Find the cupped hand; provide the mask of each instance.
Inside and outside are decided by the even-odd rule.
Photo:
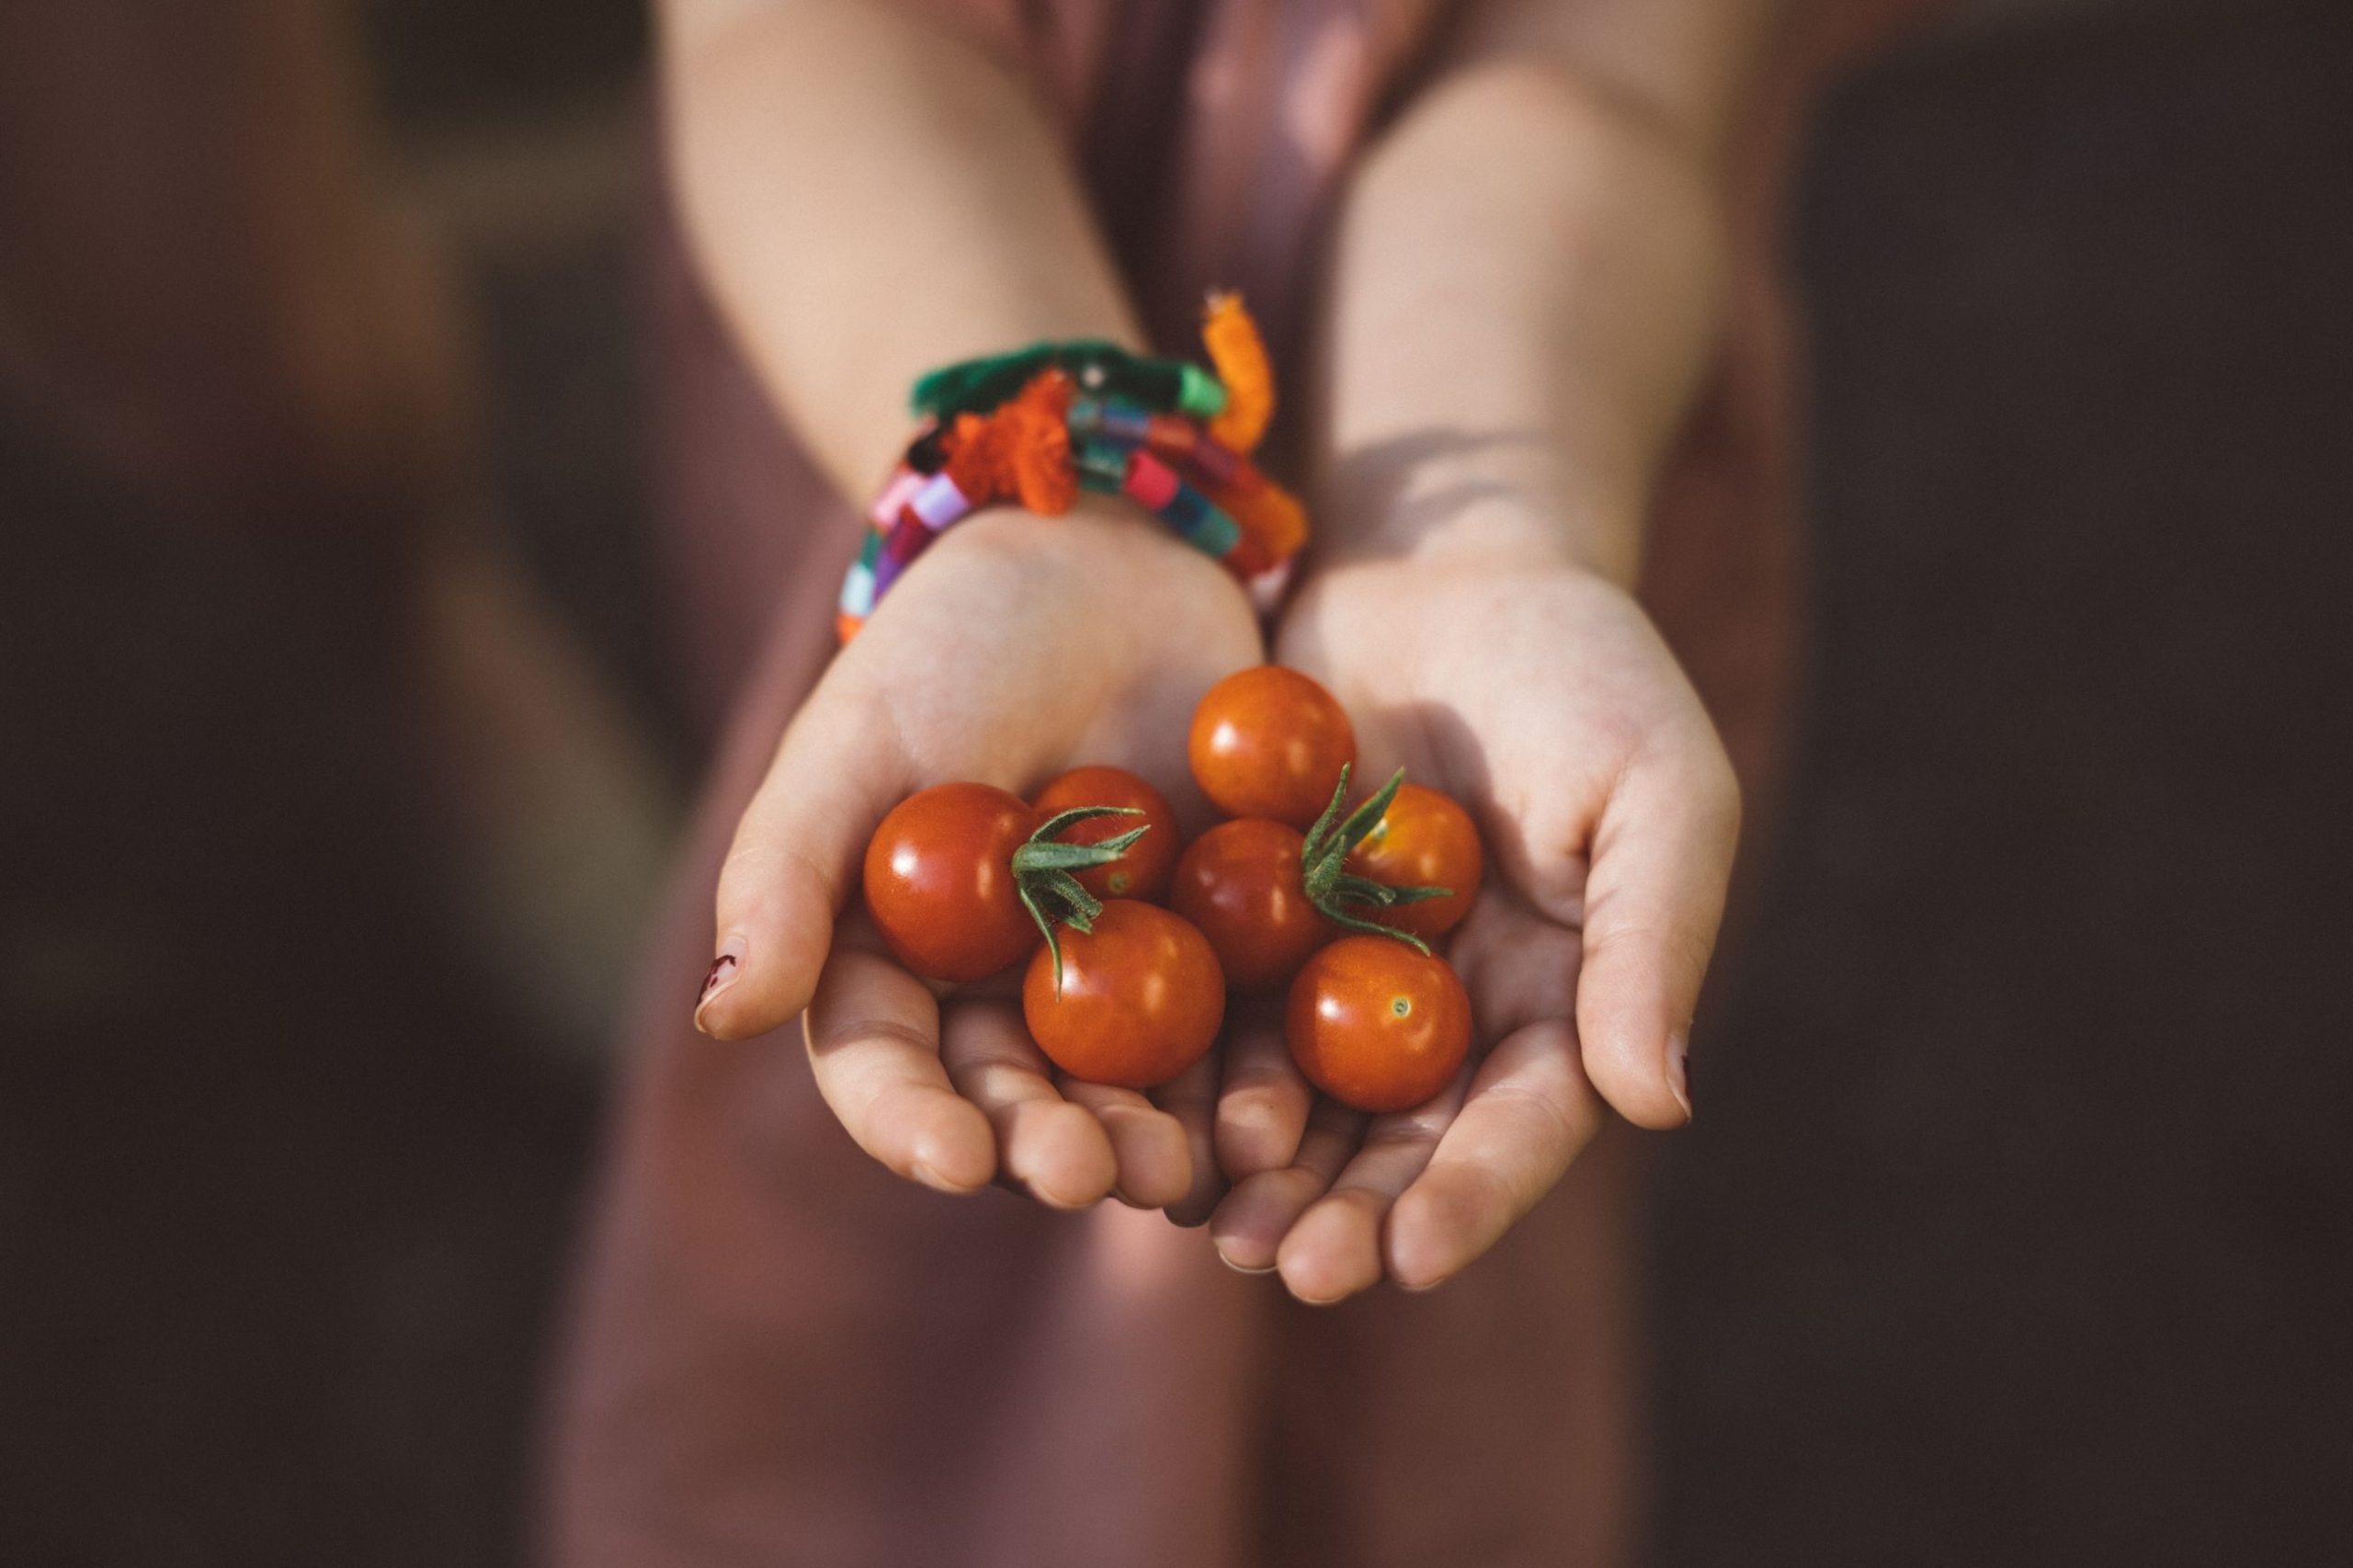
[[[1307,585],[1280,629],[1278,656],[1326,682],[1357,722],[1362,778],[1376,781],[1399,766],[1472,809],[1490,858],[1486,886],[1449,949],[1474,1002],[1473,1055],[1452,1087],[1415,1110],[1369,1119],[1317,1099],[1281,1051],[1278,1018],[1238,1029],[1218,1111],[1216,1146],[1233,1187],[1211,1223],[1226,1261],[1248,1270],[1278,1267],[1295,1296],[1333,1301],[1388,1278],[1412,1287],[1438,1284],[1488,1250],[1561,1176],[1611,1108],[1644,1128],[1678,1127],[1691,1115],[1684,1061],[1688,1028],[1722,915],[1738,831],[1739,796],[1728,760],[1700,702],[1664,642],[1628,592],[1585,568],[1545,554],[1381,559],[1330,567]]]
[[[894,1171],[947,1191],[971,1191],[996,1179],[1058,1207],[1081,1207],[1112,1193],[1138,1205],[1206,1210],[1222,1187],[1211,1149],[1217,1056],[1152,1096],[1061,1078],[1031,1042],[1010,985],[943,993],[897,964],[855,905],[863,849],[881,818],[904,797],[933,783],[971,778],[1026,794],[1065,767],[1097,762],[1129,767],[1154,783],[1192,826],[1206,815],[1186,769],[1185,741],[1192,705],[1217,678],[1264,657],[1256,619],[1239,587],[1218,565],[1122,510],[1086,502],[1059,519],[1005,511],[972,517],[942,537],[901,580],[797,713],[739,827],[718,883],[716,983],[698,1009],[697,1025],[721,1040],[744,1040],[802,1017],[818,1089],[856,1142]]]

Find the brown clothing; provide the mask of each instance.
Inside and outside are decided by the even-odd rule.
[[[1608,1135],[1487,1259],[1426,1296],[1382,1290],[1333,1310],[1295,1306],[1274,1280],[1229,1273],[1202,1235],[1111,1203],[1074,1217],[1001,1193],[958,1200],[901,1182],[856,1149],[817,1097],[795,1034],[719,1045],[688,1027],[693,987],[709,958],[715,868],[785,721],[831,652],[831,601],[859,525],[785,439],[665,235],[658,303],[672,549],[688,666],[724,739],[698,826],[654,943],[553,1434],[549,1548],[566,1568],[778,1563],[1104,1568],[1113,1565],[1608,1563],[1627,1556],[1640,1471],[1640,1335],[1631,1247],[1635,1140]],[[1320,228],[1339,177],[1437,20],[1426,4],[1292,0],[932,4],[1026,63],[1067,130],[1149,323],[1173,347],[1209,286],[1242,287],[1282,354],[1293,353]],[[1791,665],[1798,575],[1791,460],[1792,348],[1773,261],[1778,190],[1807,85],[1881,4],[1796,28],[1738,160],[1736,304],[1722,362],[1663,486],[1645,595],[1715,711],[1753,792],[1774,773]]]

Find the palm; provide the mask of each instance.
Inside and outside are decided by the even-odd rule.
[[[1214,1221],[1220,1248],[1241,1267],[1280,1266],[1291,1289],[1311,1300],[1336,1299],[1389,1274],[1419,1284],[1445,1278],[1487,1248],[1556,1180],[1599,1124],[1605,1100],[1647,1125],[1677,1125],[1688,1114],[1665,1059],[1667,1033],[1681,1025],[1681,970],[1695,990],[1728,869],[1735,797],[1704,713],[1640,610],[1617,588],[1568,568],[1495,570],[1391,562],[1338,569],[1304,594],[1285,625],[1279,655],[1326,681],[1356,718],[1367,777],[1400,767],[1472,807],[1491,858],[1491,881],[1449,950],[1472,994],[1477,1025],[1473,1061],[1453,1088],[1420,1108],[1370,1123],[1313,1098],[1276,1051],[1241,1050],[1220,1121],[1266,1130],[1253,1139],[1220,1132],[1236,1187]]]
[[[1006,514],[973,519],[941,540],[835,663],[795,721],[740,830],[721,883],[720,926],[750,931],[744,982],[706,1006],[705,1026],[730,1039],[776,1027],[803,1009],[818,1086],[860,1145],[899,1172],[954,1191],[1001,1179],[1063,1207],[1088,1204],[1111,1192],[1152,1207],[1179,1202],[1215,1173],[1209,1153],[1215,1066],[1207,1065],[1154,1097],[1059,1079],[1031,1042],[1014,1002],[983,989],[940,996],[890,959],[860,915],[835,924],[854,882],[856,858],[882,815],[907,794],[936,782],[971,778],[1020,790],[1080,762],[1125,766],[1156,784],[1191,823],[1203,816],[1184,761],[1190,707],[1216,678],[1264,657],[1254,617],[1221,569],[1165,535],[1085,507],[1060,520]]]
[[[979,520],[948,536],[902,584],[872,624],[838,658],[813,701],[856,701],[877,714],[887,704],[892,751],[918,784],[955,778],[979,778],[1018,789],[1074,760],[1104,762],[1136,769],[1181,803],[1193,799],[1185,764],[1185,733],[1192,702],[1221,676],[1264,656],[1255,623],[1225,574],[1179,543],[1129,518],[1076,515],[1054,521],[1013,515]],[[1142,614],[1106,614],[1106,606],[1149,606]]]

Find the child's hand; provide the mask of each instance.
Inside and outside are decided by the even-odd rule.
[[[1222,1254],[1240,1267],[1279,1266],[1292,1292],[1310,1301],[1333,1301],[1390,1277],[1416,1287],[1443,1280],[1485,1251],[1553,1185],[1600,1124],[1604,1102],[1643,1127],[1677,1127],[1690,1116],[1681,1056],[1720,919],[1735,845],[1740,804],[1730,766],[1699,699],[1649,620],[1624,590],[1584,569],[1547,558],[1381,560],[1331,568],[1307,587],[1281,630],[1279,656],[1325,681],[1356,720],[1364,779],[1379,780],[1398,766],[1472,810],[1489,854],[1488,881],[1450,949],[1473,1000],[1477,1033],[1466,1080],[1419,1110],[1371,1119],[1324,1106],[1308,1121],[1312,1095],[1283,1054],[1278,1026],[1238,1032],[1216,1126],[1220,1157],[1235,1187],[1211,1223]]]
[[[1154,1096],[1060,1081],[1028,1037],[1017,994],[940,996],[893,961],[862,916],[835,924],[857,892],[864,847],[881,817],[909,793],[934,783],[968,778],[1026,791],[1071,765],[1107,762],[1148,778],[1196,825],[1205,816],[1184,759],[1190,709],[1215,679],[1264,657],[1255,617],[1241,590],[1222,568],[1124,509],[1086,502],[1061,519],[998,512],[959,524],[908,572],[800,710],[740,825],[718,887],[719,983],[698,1011],[698,1024],[720,1039],[739,1040],[778,1028],[802,1012],[816,1085],[854,1140],[894,1171],[947,1190],[972,1190],[996,1177],[1061,1207],[1089,1204],[1111,1191],[1145,1207],[1186,1203],[1205,1212],[1217,1174],[1209,1148],[1217,1056]]]

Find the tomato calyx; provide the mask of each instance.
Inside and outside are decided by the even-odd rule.
[[[1394,887],[1345,870],[1347,856],[1379,825],[1406,778],[1401,767],[1376,793],[1353,811],[1343,814],[1352,765],[1344,764],[1332,799],[1305,837],[1301,859],[1307,899],[1327,918],[1347,929],[1401,940],[1427,956],[1431,949],[1418,936],[1377,923],[1353,912],[1350,906],[1378,910],[1451,895],[1452,889],[1431,886]]]
[[[1146,814],[1137,807],[1079,807],[1057,813],[1043,823],[1012,856],[1011,864],[1018,898],[1043,936],[1053,962],[1057,991],[1062,980],[1062,954],[1055,929],[1058,923],[1089,934],[1104,905],[1079,882],[1074,873],[1115,861],[1151,829],[1149,824],[1097,844],[1061,843],[1059,835],[1079,823],[1105,816]]]

